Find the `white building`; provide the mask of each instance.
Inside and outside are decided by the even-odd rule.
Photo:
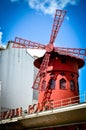
[[[32,104],[35,97],[33,95],[33,91],[32,87],[34,79],[34,69],[35,69],[33,64],[34,58],[29,54],[28,54],[26,49],[18,48],[12,48],[13,43],[11,42],[9,42],[6,48],[6,49],[1,48],[0,51],[0,72],[1,90],[1,96],[0,98],[2,99],[0,103],[1,103],[2,112],[4,110],[6,110],[12,108],[16,108],[21,107],[25,110],[27,109],[28,105]],[[36,94],[36,98],[37,100],[37,96]],[[37,95],[37,92],[36,93]]]
[[[0,113],[1,111],[1,80],[0,82]]]

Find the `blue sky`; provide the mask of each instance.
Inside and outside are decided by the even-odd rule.
[[[66,16],[62,25],[55,41],[55,46],[68,47],[86,48],[86,4],[86,0],[0,0],[0,43],[6,45],[9,40],[14,40],[15,36],[18,36],[25,39],[37,42],[44,44],[47,44],[49,41],[50,36],[55,12],[56,9],[62,9],[67,10],[67,12]],[[80,74],[80,92],[83,93],[86,89],[85,80],[86,82],[86,65],[81,69]]]

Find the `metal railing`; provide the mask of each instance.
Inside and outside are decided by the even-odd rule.
[[[78,104],[85,103],[86,101],[86,92],[84,92],[84,94],[77,96],[72,97],[59,100],[54,101],[52,100],[49,101],[44,104],[38,103],[39,104],[29,105],[27,110],[23,111],[25,110],[22,110],[22,107],[14,109],[9,109],[11,110],[5,111],[0,113],[0,120],[10,119],[16,117],[27,115],[40,112],[49,110],[54,109],[56,109],[69,106]]]

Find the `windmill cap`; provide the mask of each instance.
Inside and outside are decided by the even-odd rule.
[[[76,60],[78,65],[78,69],[82,68],[83,67],[85,63],[83,59],[72,56],[67,55],[63,55],[57,52],[53,51],[51,53],[50,59],[54,59],[55,57],[59,59],[68,59],[68,60],[72,59]],[[43,60],[45,55],[42,57],[37,58],[34,62],[34,66],[38,68],[39,69],[41,64]]]

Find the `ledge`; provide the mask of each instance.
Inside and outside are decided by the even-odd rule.
[[[3,120],[0,122],[1,126],[0,124],[0,129],[7,130],[10,128],[10,130],[12,129],[13,130],[13,126],[15,126],[15,130],[33,129],[33,130],[36,129],[45,128],[49,127],[62,126],[70,124],[76,124],[74,123],[78,124],[81,123],[86,122],[86,103],[82,103],[84,104],[78,104],[70,106],[64,107],[63,107],[56,109],[46,111],[32,114],[28,115],[23,115],[23,116],[6,120]]]

